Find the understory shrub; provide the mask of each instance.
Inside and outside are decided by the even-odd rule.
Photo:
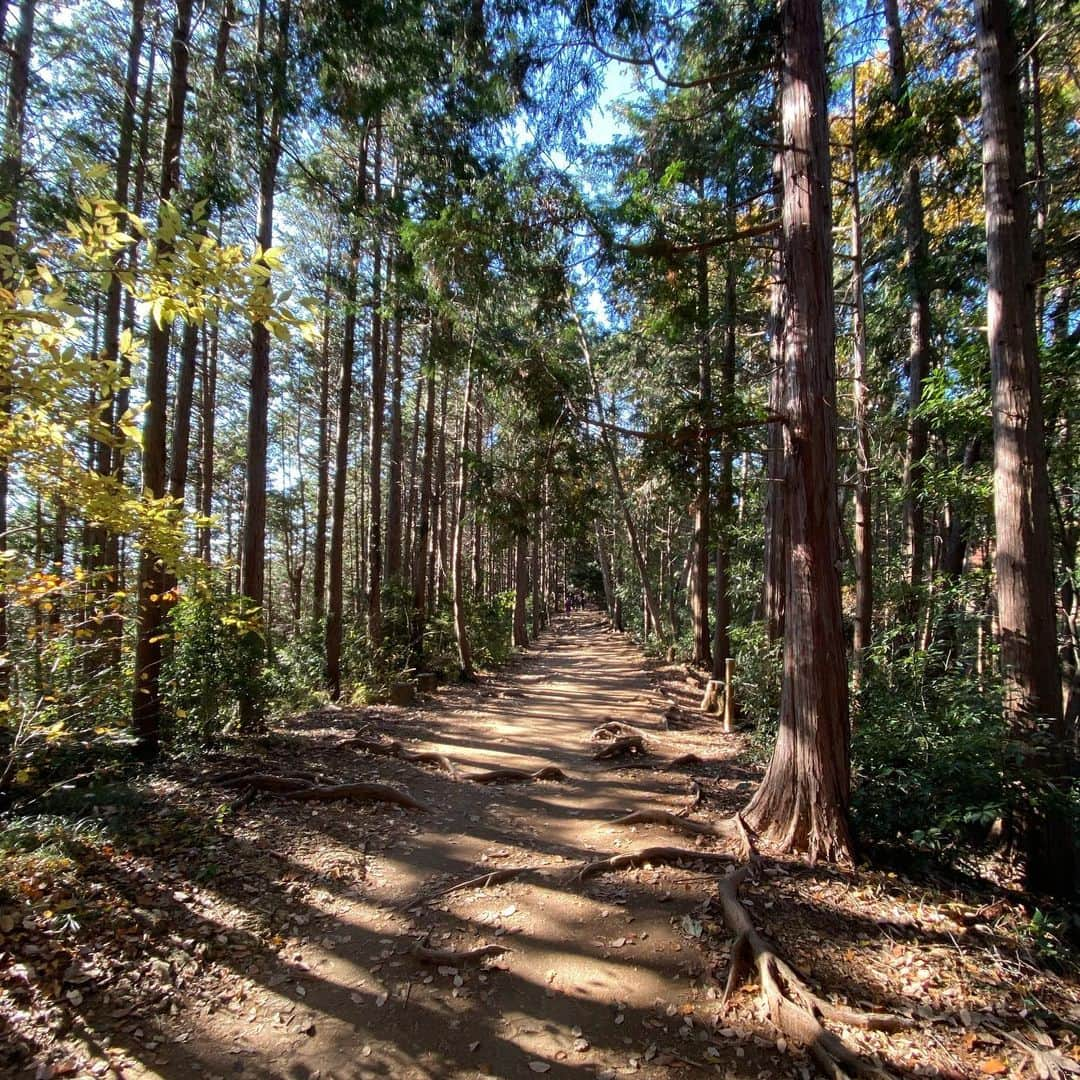
[[[245,599],[226,596],[217,589],[206,588],[181,597],[169,613],[166,655],[162,667],[162,696],[167,718],[167,733],[175,743],[206,745],[236,729],[239,698],[247,696],[262,712],[275,696],[272,674],[258,631],[254,613]]]
[[[854,811],[860,832],[866,839],[913,844],[951,857],[986,841],[992,825],[1007,811],[1006,742],[998,690],[980,687],[975,677],[959,672],[935,672],[932,654],[916,654],[903,678],[884,679],[871,666],[859,699],[852,744],[854,776]]]

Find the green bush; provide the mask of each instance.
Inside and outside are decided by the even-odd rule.
[[[195,593],[181,597],[168,616],[169,641],[162,671],[162,696],[166,711],[168,735],[178,744],[208,745],[224,734],[235,731],[239,716],[238,703],[241,696],[253,701],[260,715],[275,696],[272,675],[249,603],[244,598],[226,597],[219,589],[201,589]]]
[[[1007,811],[1006,744],[999,693],[980,687],[974,678],[959,672],[939,672],[932,654],[915,653],[904,660],[899,678],[884,679],[871,665],[860,699],[852,746],[855,785],[854,810],[860,832],[869,839],[912,844],[953,856],[987,838],[991,825]]]

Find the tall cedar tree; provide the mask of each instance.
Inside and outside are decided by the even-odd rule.
[[[847,681],[838,571],[834,326],[829,153],[823,21],[820,0],[784,0],[781,6],[782,236],[782,325],[786,390],[783,410],[791,442],[784,469],[788,534],[783,673],[778,740],[767,772],[745,815],[751,827],[773,836],[784,850],[806,850],[812,858],[851,858],[853,847],[849,817],[850,779]]]
[[[1005,719],[1019,754],[1023,795],[1016,822],[1028,887],[1066,897],[1074,889],[1074,855],[1066,805],[1051,798],[1053,782],[1065,780],[1065,735],[1057,660],[1057,642],[1049,520],[1049,495],[1035,317],[1035,289],[1031,245],[1031,218],[1024,148],[1024,115],[1019,85],[1017,40],[1009,0],[977,0],[975,7],[977,47],[981,88],[988,275],[987,317],[993,403],[995,566],[1002,669],[1005,682]]]

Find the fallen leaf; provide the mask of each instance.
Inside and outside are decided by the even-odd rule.
[[[538,1060],[529,1061],[529,1067],[532,1072],[537,1073],[547,1073],[551,1067],[549,1063]]]
[[[1005,1073],[1009,1070],[1007,1064],[999,1058],[989,1058],[980,1065],[980,1072],[986,1075],[1000,1075]]]

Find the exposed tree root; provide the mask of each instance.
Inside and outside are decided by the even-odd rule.
[[[464,775],[464,779],[478,783],[505,783],[535,781],[564,781],[568,779],[565,773],[559,768],[555,766],[546,766],[531,772],[526,770],[514,768],[507,768],[483,771]]]
[[[616,825],[659,824],[689,835],[713,837],[738,840],[745,858],[752,859],[756,857],[756,849],[748,829],[739,815],[716,823],[695,821],[671,812],[660,810],[645,810],[628,814],[612,823]]]
[[[637,737],[647,742],[647,734],[642,729],[614,720],[609,720],[595,728],[591,733],[590,738],[595,742],[607,742],[626,737]]]
[[[512,881],[525,874],[552,868],[553,864],[534,864],[518,867],[510,867],[498,869],[453,884],[427,897],[427,903],[458,892],[473,888],[487,888]]]
[[[734,857],[728,854],[673,847],[659,846],[646,848],[636,852],[617,855],[585,864],[571,877],[570,881],[584,881],[603,874],[626,869],[638,869],[646,865],[659,866],[690,862],[703,863],[710,866],[730,866],[734,861]]]
[[[811,991],[803,978],[778,955],[773,946],[757,931],[737,892],[752,868],[747,865],[728,873],[718,884],[718,896],[725,922],[735,937],[731,950],[731,960],[722,1000],[724,1004],[750,973],[756,970],[760,992],[774,1027],[793,1043],[806,1048],[813,1056],[825,1074],[835,1080],[848,1080],[853,1076],[887,1078],[891,1075],[877,1064],[861,1057],[848,1048],[840,1038],[825,1028],[823,1022],[827,1020],[871,1030],[896,1031],[909,1025],[905,1019],[894,1015],[865,1013],[832,1004]]]
[[[474,963],[481,963],[486,959],[498,957],[512,950],[507,948],[491,944],[464,950],[440,949],[430,948],[418,942],[411,945],[410,954],[425,963],[452,966],[462,966]]]
[[[370,754],[395,758],[413,763],[432,765],[451,776],[457,776],[455,765],[449,757],[438,752],[409,750],[399,741],[384,742],[356,736],[347,740],[342,744]]]
[[[611,760],[630,755],[644,754],[648,753],[645,740],[641,735],[629,735],[617,737],[605,745],[593,755],[593,760]]]
[[[428,811],[427,807],[405,792],[386,785],[375,783],[356,782],[331,785],[311,786],[283,794],[284,798],[300,801],[312,801],[329,802],[344,799],[360,802],[376,801],[392,803],[410,809]]]

